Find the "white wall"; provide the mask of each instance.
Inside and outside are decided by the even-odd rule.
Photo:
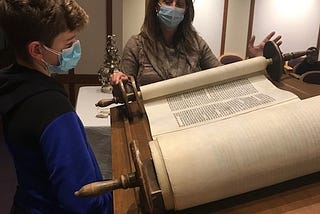
[[[247,34],[249,25],[250,5],[250,0],[229,0],[227,20],[226,36],[224,53],[235,53],[245,58],[246,54]]]
[[[116,34],[116,40],[117,44],[118,52],[120,56],[122,55],[123,43],[123,24],[124,20],[123,13],[123,0],[113,0],[112,3],[112,31],[115,36]]]
[[[120,56],[125,45],[130,37],[139,33],[141,27],[143,23],[145,12],[145,0],[113,0],[112,5],[113,3],[113,31],[117,38],[117,43],[119,51]]]
[[[145,0],[123,0],[123,20],[125,20],[123,24],[123,44],[127,44],[126,43],[131,36],[134,35],[138,34],[143,23],[145,14]]]
[[[310,47],[317,46],[320,18],[320,0],[257,0],[255,2],[255,8],[253,28],[253,32],[256,36],[256,41],[261,41],[268,32],[275,30],[278,34],[282,35],[282,39],[283,43],[280,48],[282,52],[303,51]]]
[[[93,74],[97,73],[104,60],[105,47],[106,33],[106,1],[99,1],[79,0],[78,3],[85,9],[88,14],[90,19],[88,26],[85,27],[83,31],[80,32],[79,38],[81,42],[82,54],[81,60],[75,70],[75,74]]]
[[[90,22],[79,35],[79,39],[81,40],[82,54],[81,60],[75,70],[75,74],[96,74],[103,63],[105,53],[106,31],[106,1],[99,1],[79,0],[78,2],[86,11],[89,14]],[[145,4],[145,0],[113,0],[112,5],[113,21],[112,19],[113,32],[116,36],[118,49],[121,57],[123,47],[126,43],[130,36],[139,33],[144,18]]]
[[[200,36],[202,36],[217,57],[220,55],[221,44],[222,30],[223,18],[224,4],[224,0],[195,0],[194,3],[195,13],[194,26],[198,32]]]

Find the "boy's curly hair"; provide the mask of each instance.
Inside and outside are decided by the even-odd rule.
[[[82,7],[74,0],[0,0],[0,25],[3,29],[8,39],[10,44],[14,50],[16,55],[26,60],[29,60],[29,56],[27,50],[27,45],[33,41],[39,41],[50,47],[52,45],[54,38],[62,32],[71,31],[80,31],[88,22],[88,16]]]

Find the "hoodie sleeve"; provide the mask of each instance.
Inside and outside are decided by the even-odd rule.
[[[102,176],[92,150],[87,141],[83,125],[75,112],[71,111],[63,114],[58,117],[49,124],[44,131],[40,139],[40,143],[42,147],[43,154],[47,166],[53,193],[56,195],[58,201],[63,208],[69,212],[76,213],[112,213],[112,197],[111,193],[107,193],[98,197],[92,198],[81,198],[74,196],[74,192],[86,184],[97,181],[102,180]]]

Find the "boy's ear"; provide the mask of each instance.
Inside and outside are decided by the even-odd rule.
[[[34,41],[28,44],[28,52],[32,58],[39,60],[43,59],[43,51],[41,43],[37,41]]]

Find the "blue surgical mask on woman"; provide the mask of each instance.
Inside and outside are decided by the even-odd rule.
[[[173,6],[163,5],[161,5],[159,11],[157,15],[161,23],[165,25],[168,28],[177,28],[179,24],[183,21],[184,17],[185,9]]]
[[[54,73],[65,72],[69,71],[71,69],[75,68],[77,64],[81,57],[81,50],[80,41],[78,40],[74,42],[70,48],[63,49],[61,52],[55,50],[47,47],[44,44],[44,48],[49,51],[59,56],[59,65],[52,65],[44,61],[49,71]]]

